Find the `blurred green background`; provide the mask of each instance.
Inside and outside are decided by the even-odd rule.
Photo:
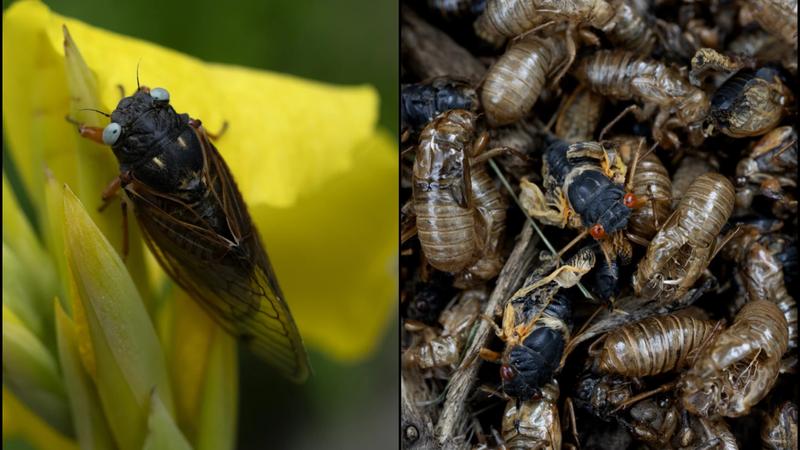
[[[93,25],[160,44],[208,61],[235,64],[291,74],[322,81],[346,84],[370,83],[379,90],[381,99],[380,124],[397,135],[398,51],[398,0],[309,0],[305,1],[275,0],[237,2],[233,7],[219,1],[197,0],[190,2],[141,1],[133,2],[52,0],[44,2],[57,13],[77,18]],[[358,364],[343,365],[311,351],[314,375],[305,386],[296,386],[275,377],[249,353],[240,352],[240,396],[238,449],[315,449],[396,448],[398,444],[399,402],[396,317],[374,354]],[[31,448],[20,442],[6,442],[8,448]],[[3,9],[7,8],[14,1],[3,0]]]

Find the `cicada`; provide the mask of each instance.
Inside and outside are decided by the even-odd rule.
[[[168,275],[202,305],[223,328],[246,343],[253,351],[293,381],[303,382],[310,374],[310,365],[302,340],[263,245],[229,169],[200,121],[176,112],[170,104],[170,96],[166,89],[140,86],[133,95],[122,99],[110,116],[111,122],[103,128],[78,125],[81,136],[110,146],[119,164],[120,173],[103,193],[103,199],[107,204],[120,189],[124,193],[123,212],[125,220],[128,202],[132,205],[146,243]]]

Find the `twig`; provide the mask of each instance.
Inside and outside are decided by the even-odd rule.
[[[466,424],[466,400],[472,390],[480,364],[478,354],[481,348],[485,346],[491,331],[491,325],[485,321],[480,321],[472,341],[464,354],[464,361],[475,360],[475,362],[459,368],[453,375],[447,387],[447,393],[444,406],[435,430],[436,441],[445,449],[458,448],[455,438],[464,434],[464,428]],[[534,259],[539,238],[533,236],[533,230],[529,227],[524,227],[519,237],[515,247],[498,277],[496,287],[492,293],[483,313],[493,318],[498,307],[502,307],[508,298],[519,288],[529,272]]]

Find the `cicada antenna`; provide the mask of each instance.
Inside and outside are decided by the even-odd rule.
[[[90,108],[84,108],[79,110],[80,111],[92,111],[100,114],[105,116],[106,117],[110,118],[111,117],[110,114],[104,112],[96,109]]]
[[[137,92],[140,88],[139,73],[139,69],[141,61],[141,58],[140,58],[137,63],[136,70],[136,74]]]

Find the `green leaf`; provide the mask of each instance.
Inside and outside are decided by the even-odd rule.
[[[108,424],[105,419],[98,394],[94,384],[81,363],[78,347],[78,339],[75,329],[75,325],[62,308],[60,302],[56,301],[55,306],[56,327],[59,353],[66,389],[69,395],[69,400],[78,440],[82,449],[87,450],[99,450],[108,449],[113,450],[115,447]]]
[[[198,450],[231,450],[235,447],[237,426],[238,390],[238,367],[236,343],[233,337],[219,329],[213,335],[209,353],[204,385],[201,392],[202,404],[199,412],[198,429],[195,445]]]
[[[123,450],[140,448],[144,439],[150,394],[156,387],[170,415],[174,409],[163,353],[153,325],[133,282],[116,252],[93,222],[82,205],[69,188],[65,185],[64,195],[65,243],[68,267],[75,285],[77,298],[84,310],[96,366],[96,384],[109,424],[118,446]]]
[[[191,450],[192,448],[178,428],[162,402],[156,391],[154,389],[150,401],[150,413],[148,419],[148,433],[142,448],[144,450]]]
[[[4,173],[3,178],[3,259],[5,263],[3,267],[3,275],[4,279],[3,290],[7,289],[6,284],[14,284],[8,288],[17,290],[16,297],[26,305],[9,305],[26,323],[31,330],[47,345],[53,343],[52,316],[52,298],[59,294],[57,275],[51,259],[41,244],[21,209]]]
[[[2,353],[4,384],[24,403],[54,428],[66,436],[72,436],[72,426],[66,393],[60,377],[58,366],[54,357],[48,350],[24,324],[17,315],[4,304],[3,308]]]

